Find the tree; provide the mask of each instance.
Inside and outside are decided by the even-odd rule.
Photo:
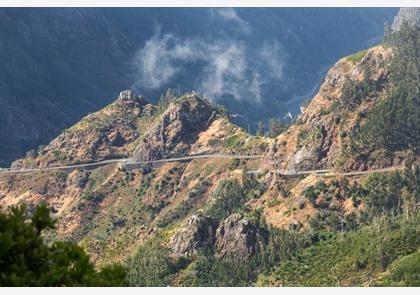
[[[128,276],[129,286],[135,286],[148,287],[167,286],[170,282],[171,277],[176,273],[177,269],[176,260],[169,255],[169,250],[167,247],[163,246],[162,235],[158,234],[153,238],[147,241],[138,249],[136,254],[128,260],[127,264],[129,269]]]
[[[264,136],[264,129],[265,127],[263,122],[261,121],[259,121],[258,124],[258,128],[256,134],[256,136]]]
[[[420,130],[418,127],[420,124],[420,50],[418,50],[420,42],[420,27],[404,24],[399,31],[393,33],[385,38],[385,44],[393,47],[394,53],[390,66],[389,81],[389,88],[384,99],[377,103],[369,113],[366,122],[353,137],[353,150],[356,152],[363,150],[367,151],[382,148],[392,152],[398,151],[411,150],[417,153],[420,149]]]
[[[97,271],[82,248],[70,241],[56,241],[49,245],[44,241],[44,237],[48,230],[55,228],[55,221],[50,216],[50,210],[44,203],[36,208],[31,217],[27,212],[26,206],[12,207],[4,213],[0,211],[0,286],[126,286],[126,269],[119,265],[108,266]]]
[[[287,125],[283,123],[279,120],[275,118],[271,118],[269,122],[269,136],[273,138],[277,137],[279,135],[284,132],[287,128]]]

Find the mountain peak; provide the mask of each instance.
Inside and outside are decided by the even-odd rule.
[[[145,100],[143,96],[138,94],[132,90],[123,90],[125,91],[121,91],[118,97],[118,100],[123,101],[129,101],[140,102],[144,102]]]

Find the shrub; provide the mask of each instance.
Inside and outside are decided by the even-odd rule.
[[[122,286],[126,284],[125,277],[127,272],[121,265],[112,265],[97,271],[82,248],[70,241],[55,241],[50,245],[45,242],[43,238],[48,231],[55,228],[55,220],[51,219],[49,210],[46,205],[41,203],[29,217],[25,206],[13,207],[6,213],[0,213],[0,286]]]
[[[246,195],[243,189],[237,180],[226,180],[222,181],[214,193],[215,201],[207,211],[207,215],[208,214],[220,220],[221,220],[238,211],[246,200]]]

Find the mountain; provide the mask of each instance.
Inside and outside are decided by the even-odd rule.
[[[418,8],[410,7],[412,8],[406,7],[400,9],[392,24],[391,28],[394,32],[400,30],[404,22],[407,22],[412,25],[419,25],[420,23],[420,9]]]
[[[131,90],[122,91],[116,100],[104,108],[87,116],[46,145],[13,163],[14,169],[41,167],[36,173],[0,173],[0,204],[3,208],[25,202],[30,210],[43,201],[50,205],[58,222],[56,231],[47,237],[51,240],[59,238],[71,239],[85,248],[96,265],[103,266],[111,262],[122,262],[127,266],[129,284],[135,286],[376,286],[418,286],[419,234],[419,190],[420,178],[419,155],[419,58],[416,50],[419,38],[419,27],[405,24],[387,37],[382,44],[340,59],[328,72],[317,94],[290,128],[276,137],[254,136],[232,122],[226,109],[193,92],[181,95],[175,91],[167,91],[155,105]],[[127,157],[138,161],[163,160],[157,163],[130,169],[118,162],[89,169],[49,170],[50,167]],[[258,155],[263,157],[247,159],[219,157],[225,155]],[[169,160],[188,155],[194,158],[175,161]]]
[[[132,88],[157,101],[160,94],[168,88],[195,89],[221,102],[238,115],[236,119],[241,125],[255,130],[258,121],[273,117],[282,117],[289,111],[298,112],[299,104],[316,92],[321,75],[339,57],[371,45],[381,39],[384,21],[390,21],[396,13],[395,9],[216,9],[60,8],[1,8],[0,13],[0,62],[2,69],[0,85],[0,165],[5,166],[24,155],[26,151],[46,143],[86,115],[110,103],[120,90]]]

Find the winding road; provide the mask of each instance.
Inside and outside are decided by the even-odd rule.
[[[213,158],[220,158],[243,159],[257,159],[262,157],[262,155],[255,155],[251,156],[222,154],[206,154],[202,155],[196,155],[163,159],[147,161],[138,161],[132,158],[113,159],[90,163],[76,164],[72,165],[58,166],[53,166],[38,168],[28,168],[16,169],[8,168],[0,170],[0,174],[11,174],[30,173],[50,171],[69,171],[74,170],[80,168],[89,169],[93,169],[110,164],[115,163],[119,163],[132,167],[139,167],[150,164],[162,164],[172,162],[177,162],[188,161],[196,159]]]
[[[217,158],[244,159],[255,159],[262,158],[264,155],[251,155],[253,156],[245,155],[221,154],[203,154],[201,155],[196,155],[155,160],[147,161],[138,161],[132,158],[113,159],[90,163],[61,166],[53,166],[38,168],[31,168],[15,169],[9,168],[0,170],[0,175],[9,174],[19,174],[52,171],[71,171],[79,168],[86,169],[93,169],[114,163],[119,163],[129,170],[137,169],[147,165],[159,166],[161,164],[172,162],[179,162],[188,161],[196,159]],[[404,169],[404,166],[393,166],[391,167],[362,171],[340,172],[336,172],[328,169],[310,170],[303,171],[289,170],[285,171],[279,170],[275,171],[286,176],[296,176],[314,174],[322,175],[350,176],[354,176],[368,174],[378,172],[386,172]]]

